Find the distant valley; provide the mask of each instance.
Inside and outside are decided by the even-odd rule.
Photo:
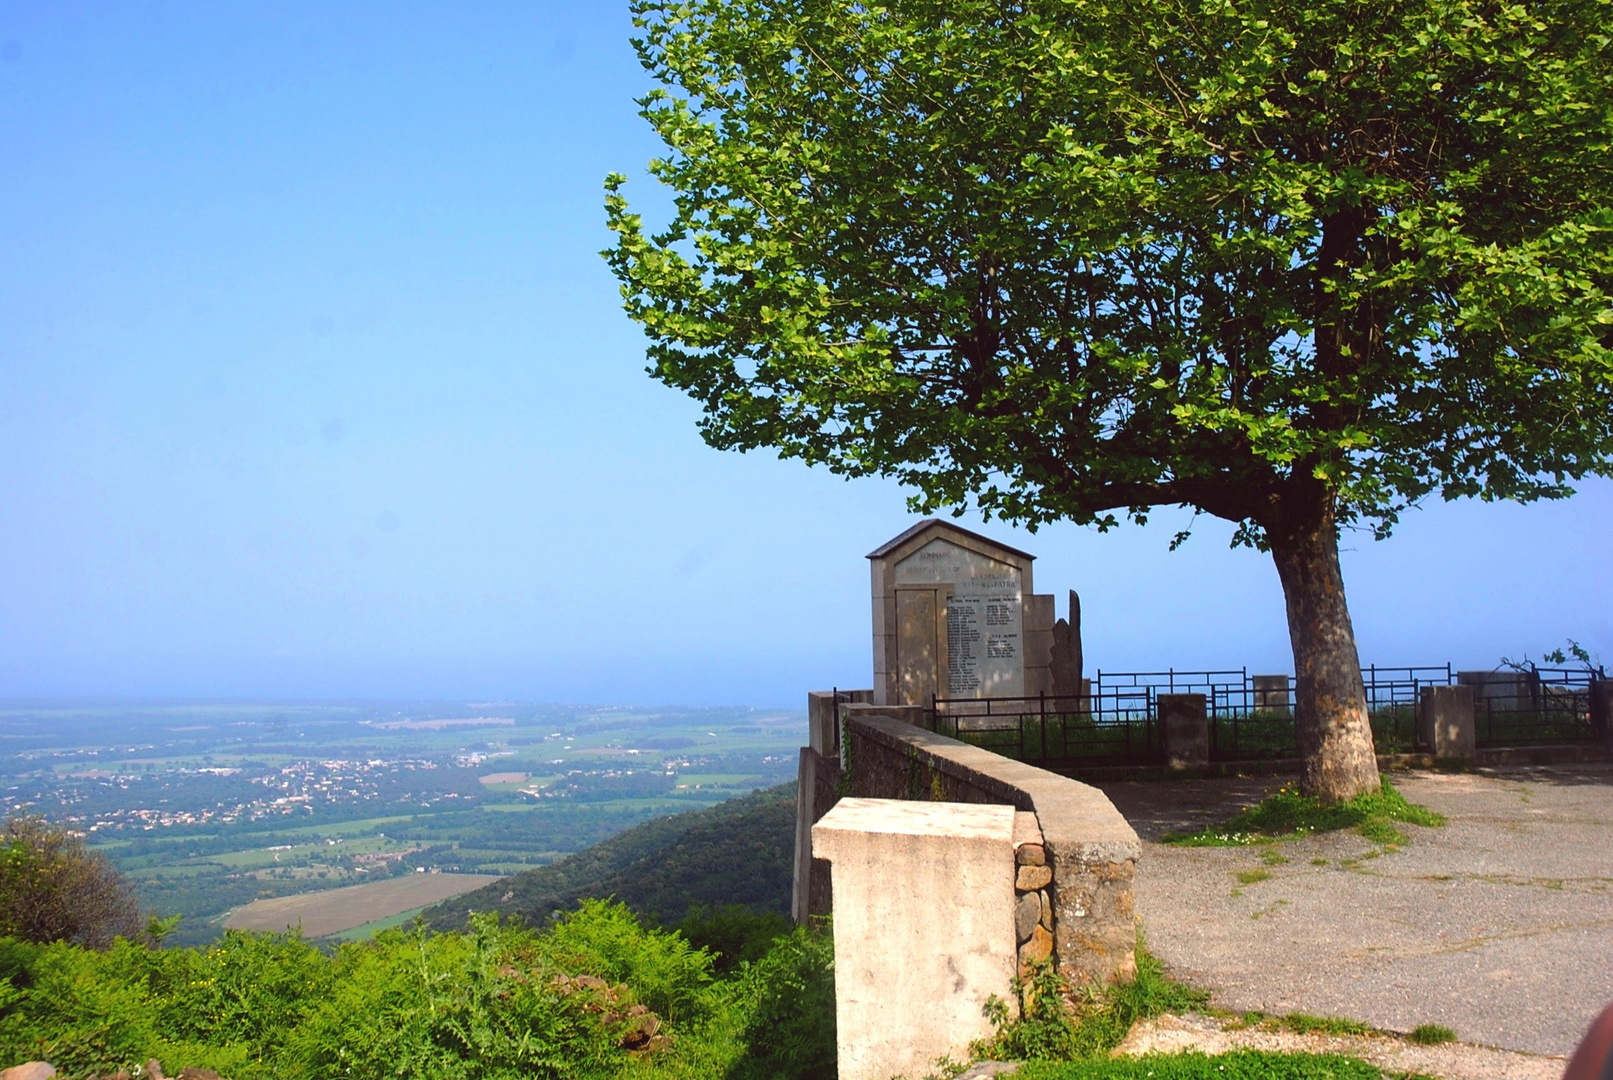
[[[329,909],[372,916],[338,933],[357,937],[457,891],[451,875],[506,875],[548,864],[642,823],[792,780],[805,717],[793,710],[579,708],[479,703],[289,705],[240,703],[9,705],[0,710],[0,811],[36,813],[85,833],[89,842],[139,883],[143,903],[159,915],[182,915],[173,941],[202,942],[218,935],[231,912],[262,901],[417,875],[436,879],[429,884],[333,893]],[[261,902],[247,920],[256,926],[267,909]],[[376,897],[370,908],[347,902],[352,897]],[[469,889],[490,880],[484,876],[462,882]]]

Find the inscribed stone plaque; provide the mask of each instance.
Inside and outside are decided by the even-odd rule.
[[[1023,695],[1025,683],[1022,582],[1019,568],[936,538],[895,565],[895,586],[951,585],[952,595],[946,603],[945,623],[946,637],[945,698],[968,698]]]

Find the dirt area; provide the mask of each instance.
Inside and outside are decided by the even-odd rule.
[[[336,933],[467,892],[499,880],[495,875],[416,873],[384,880],[304,895],[258,900],[234,910],[226,920],[226,926],[233,929],[283,931],[300,925],[305,936],[311,938]]]
[[[1137,878],[1137,903],[1148,945],[1178,977],[1213,991],[1218,1008],[1347,1017],[1399,1032],[1430,1022],[1451,1028],[1467,1043],[1545,1055],[1567,1055],[1613,993],[1613,766],[1574,766],[1458,774],[1406,772],[1391,778],[1406,797],[1446,814],[1451,822],[1440,830],[1403,826],[1409,844],[1390,852],[1353,833],[1328,834],[1263,848],[1182,848],[1150,842],[1165,831],[1223,820],[1286,779],[1273,777],[1101,785],[1146,840]]]
[[[1165,1015],[1137,1023],[1114,1054],[1140,1056],[1149,1053],[1173,1053],[1191,1050],[1214,1055],[1238,1049],[1344,1055],[1368,1061],[1390,1073],[1454,1080],[1559,1080],[1566,1063],[1561,1057],[1530,1054],[1459,1043],[1424,1047],[1396,1037],[1377,1034],[1346,1036],[1270,1031],[1233,1025],[1220,1018],[1191,1014],[1183,1016]]]

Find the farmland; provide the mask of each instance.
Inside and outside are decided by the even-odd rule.
[[[230,913],[223,924],[231,929],[278,931],[299,927],[305,937],[314,938],[336,934],[420,908],[500,880],[491,875],[414,873],[387,880],[332,889],[314,893],[256,900]]]

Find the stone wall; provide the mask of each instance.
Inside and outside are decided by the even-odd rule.
[[[1034,818],[1021,826],[1023,840],[1016,845],[1016,924],[1023,904],[1028,959],[1050,944],[1049,954],[1060,973],[1074,985],[1105,984],[1133,976],[1135,936],[1132,881],[1141,846],[1134,831],[1100,790],[884,716],[859,714],[845,720],[846,744],[842,748],[842,763],[848,774],[842,790],[858,797],[1008,805]],[[1029,920],[1032,902],[1038,907],[1034,924]],[[1051,943],[1035,932],[1038,927],[1051,936]]]

